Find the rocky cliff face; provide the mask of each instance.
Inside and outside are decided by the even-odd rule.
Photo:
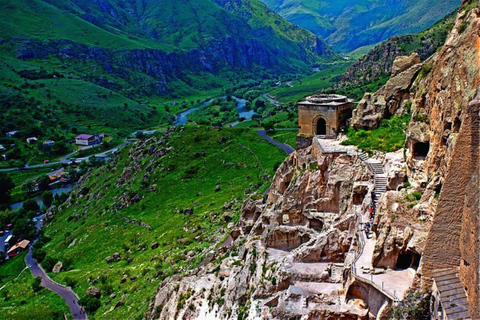
[[[240,319],[268,318],[285,319],[306,315],[308,319],[364,319],[367,313],[364,305],[355,301],[346,301],[344,297],[344,264],[348,251],[357,246],[355,216],[351,200],[356,193],[357,202],[362,204],[371,177],[366,168],[360,164],[358,158],[345,155],[322,155],[313,147],[293,154],[280,168],[276,174],[267,198],[258,201],[250,200],[244,203],[238,228],[231,233],[231,248],[222,247],[208,257],[200,267],[184,275],[165,280],[158,289],[157,294],[151,305],[148,317],[157,319],[191,319],[195,318]]]
[[[357,129],[374,129],[378,127],[382,119],[388,118],[393,115],[404,114],[410,111],[410,89],[422,66],[420,57],[416,52],[408,57],[402,56],[396,58],[393,64],[391,77],[387,83],[380,90],[373,94],[367,92],[353,112],[352,121],[352,126]]]
[[[420,79],[415,86],[415,94],[412,100],[412,109],[413,115],[408,132],[407,145],[409,152],[408,160],[411,168],[424,171],[430,179],[437,174],[445,175],[452,156],[453,145],[466,115],[462,112],[468,109],[469,102],[473,100],[477,92],[480,80],[478,70],[478,49],[476,45],[478,35],[476,30],[477,22],[477,8],[470,10],[461,9],[454,28],[450,34],[445,45],[436,58],[428,63],[428,67],[423,75],[425,79]],[[416,143],[424,143],[428,156],[422,160],[422,148],[416,148]]]
[[[374,260],[378,265],[393,266],[391,256],[396,257],[396,252],[409,251],[423,256],[419,274],[424,288],[428,288],[436,270],[453,268],[457,271],[467,294],[471,316],[479,318],[479,301],[478,250],[479,246],[478,173],[479,126],[478,121],[478,97],[480,78],[479,58],[480,54],[479,21],[480,10],[477,1],[464,1],[451,31],[442,50],[425,61],[421,68],[404,58],[397,58],[394,64],[392,77],[385,87],[373,95],[367,94],[359,105],[352,124],[358,128],[372,128],[377,126],[380,119],[398,112],[406,112],[405,105],[411,110],[412,116],[407,133],[405,156],[406,161],[405,172],[411,185],[419,191],[419,201],[410,209],[401,207],[401,201],[392,202],[395,198],[394,194],[385,197],[380,207],[380,219],[376,227],[380,235],[376,245]],[[423,228],[418,228],[417,236],[410,235],[408,230],[394,230],[403,222],[386,217],[385,212],[393,213],[400,208],[411,215],[403,224],[411,227],[421,221],[427,222]],[[399,65],[410,66],[404,79],[398,78],[398,70],[405,69]],[[388,87],[394,88],[393,95],[386,92]]]
[[[257,66],[269,69],[275,69],[278,64],[282,64],[281,59],[286,54],[278,51],[278,56],[273,55],[260,41],[240,41],[230,38],[211,42],[205,46],[192,51],[184,52],[167,53],[160,50],[150,49],[115,50],[91,47],[66,40],[43,42],[32,40],[16,43],[16,57],[21,60],[42,59],[48,59],[54,56],[67,64],[75,63],[79,61],[96,63],[107,73],[131,83],[135,83],[140,80],[139,73],[144,75],[140,87],[145,87],[144,93],[162,95],[168,93],[167,84],[179,79],[187,79],[189,71],[197,74],[206,73],[212,73],[217,74],[224,70],[234,69],[243,70]],[[116,83],[105,83],[100,79],[91,79],[101,85],[114,90],[120,86]]]
[[[441,190],[439,202],[427,242],[423,264],[423,275],[427,280],[435,269],[460,267],[460,277],[466,289],[472,317],[479,318],[479,282],[478,269],[479,259],[478,252],[479,244],[478,175],[479,121],[479,104],[478,99],[480,79],[480,9],[476,1],[464,1],[456,23],[443,49],[432,66],[432,71],[426,79],[419,83],[413,109],[413,120],[410,125],[407,143],[409,149],[408,160],[412,175],[422,176],[424,183],[430,184],[440,178],[438,186]],[[419,158],[419,146],[429,146],[427,158]]]

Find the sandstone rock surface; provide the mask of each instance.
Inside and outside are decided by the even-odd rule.
[[[367,92],[358,105],[356,110],[354,110],[352,120],[352,127],[359,129],[374,129],[378,127],[382,119],[398,114],[403,114],[408,111],[404,103],[409,100],[411,86],[422,66],[420,58],[416,52],[408,56],[401,56],[396,58],[393,64],[392,75],[388,82],[380,90],[373,94]]]

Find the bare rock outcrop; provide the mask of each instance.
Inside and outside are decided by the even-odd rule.
[[[278,168],[266,200],[248,200],[244,202],[238,227],[232,231],[233,244],[219,264],[209,263],[180,277],[176,276],[165,280],[160,286],[156,296],[150,307],[148,317],[158,319],[183,319],[206,318],[218,319],[243,318],[266,318],[287,319],[304,315],[310,320],[317,317],[351,319],[365,319],[368,312],[364,305],[343,299],[344,263],[348,253],[356,244],[356,217],[352,212],[352,198],[355,182],[367,183],[372,178],[366,166],[359,164],[360,160],[354,156],[342,155],[320,155],[310,147],[295,153]]]
[[[354,110],[352,120],[352,127],[359,129],[374,129],[378,127],[382,119],[398,114],[403,114],[407,112],[409,101],[410,89],[418,73],[422,67],[420,56],[416,53],[413,53],[409,56],[401,56],[396,58],[393,64],[392,75],[387,84],[374,94],[366,93],[358,105],[356,110]]]

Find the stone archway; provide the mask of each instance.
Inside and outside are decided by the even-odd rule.
[[[319,117],[316,122],[316,135],[323,135],[321,136],[327,135],[327,123],[325,119],[321,117]]]

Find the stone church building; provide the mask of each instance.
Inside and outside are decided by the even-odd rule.
[[[332,94],[326,94],[307,97],[305,101],[298,103],[299,129],[299,136],[298,143],[300,148],[302,144],[307,144],[311,143],[311,137],[318,136],[322,138],[333,139],[347,126],[347,122],[352,116],[352,112],[354,105],[354,101],[344,96]]]

